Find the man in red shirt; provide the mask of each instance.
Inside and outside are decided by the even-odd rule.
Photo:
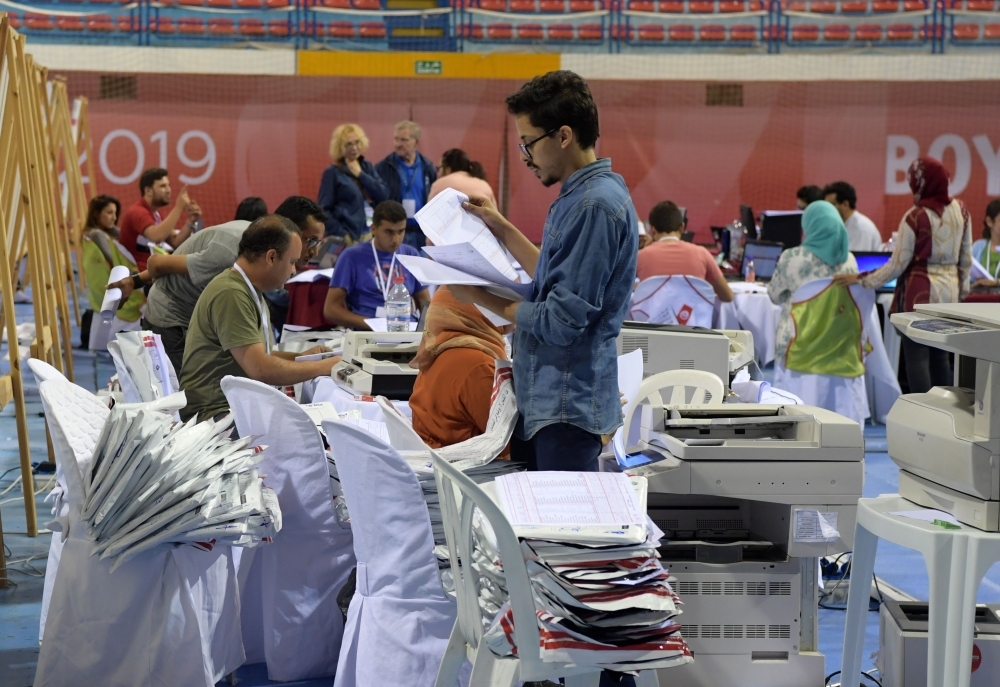
[[[131,252],[135,259],[139,272],[145,271],[152,245],[165,242],[175,248],[188,237],[201,213],[200,208],[189,198],[186,186],[182,188],[176,203],[164,219],[159,209],[170,204],[171,192],[167,169],[151,168],[141,174],[139,182],[141,198],[126,211],[121,219],[119,242]],[[185,211],[189,213],[187,221],[179,230],[174,229]]]
[[[684,275],[698,278],[710,283],[718,297],[723,302],[732,302],[734,295],[711,254],[703,247],[681,240],[681,234],[684,229],[683,215],[677,205],[670,201],[664,201],[655,205],[650,213],[648,224],[652,234],[653,242],[639,251],[636,271],[639,281],[657,276]]]

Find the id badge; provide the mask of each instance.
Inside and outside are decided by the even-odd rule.
[[[405,211],[406,215],[408,219],[412,219],[414,217],[416,210],[416,203],[415,199],[408,199],[402,199],[402,205]]]
[[[385,307],[377,307],[375,315],[376,318],[385,318],[386,316],[386,312]]]

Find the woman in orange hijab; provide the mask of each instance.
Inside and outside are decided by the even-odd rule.
[[[440,287],[434,295],[425,318],[425,329],[418,352],[411,365],[419,370],[410,401],[413,428],[430,447],[437,448],[458,443],[484,433],[489,416],[496,359],[507,360],[502,333],[473,305],[458,302],[446,287]]]

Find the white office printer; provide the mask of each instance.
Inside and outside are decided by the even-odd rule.
[[[331,376],[337,384],[353,393],[367,395],[380,395],[395,400],[409,400],[418,371],[408,365],[417,353],[422,332],[388,332],[350,331],[345,333],[343,344],[343,360],[333,367]]]
[[[817,650],[818,557],[851,550],[857,509],[864,479],[864,445],[860,426],[847,418],[819,408],[789,405],[726,404],[714,406],[640,406],[640,441],[622,458],[626,473],[648,477],[648,514],[667,535],[660,550],[663,563],[677,580],[675,589],[683,602],[682,633],[696,657],[693,663],[661,673],[661,683],[677,687],[823,687],[825,658]],[[612,457],[610,469],[622,466]]]
[[[643,351],[644,377],[667,370],[678,369],[704,370],[717,375],[728,388],[733,375],[753,361],[754,346],[751,332],[743,330],[716,330],[699,327],[625,321],[616,342],[618,356],[638,349]]]
[[[888,453],[900,467],[899,494],[919,505],[948,512],[967,525],[991,532],[1000,531],[1000,304],[917,304],[915,312],[892,314],[891,321],[901,333],[915,341],[975,359],[974,388],[934,387],[929,393],[900,395],[887,417]]]

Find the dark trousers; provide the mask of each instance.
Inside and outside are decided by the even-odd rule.
[[[161,327],[154,325],[144,318],[141,323],[142,328],[160,336],[167,355],[170,360],[179,379],[183,360],[186,336],[186,330],[180,327]]]
[[[511,457],[514,461],[525,463],[529,471],[560,471],[599,472],[598,458],[602,448],[601,437],[590,433],[574,425],[566,423],[557,423],[543,427],[529,440],[513,438],[511,444]]]
[[[904,366],[910,393],[926,393],[934,386],[951,386],[954,382],[953,374],[948,352],[919,343],[903,335],[902,340],[902,346],[904,358]]]

